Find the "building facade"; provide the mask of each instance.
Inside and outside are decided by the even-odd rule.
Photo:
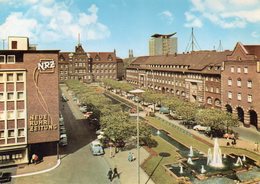
[[[244,123],[244,126],[248,127],[252,125],[260,129],[260,121],[258,116],[260,115],[260,94],[259,96],[260,88],[260,45],[244,45],[238,42],[233,52],[229,55],[228,55],[226,60],[223,64],[223,70],[221,74],[221,79],[222,98],[223,104],[222,109],[234,114],[238,117],[240,121]]]
[[[209,107],[221,108],[221,92],[220,88],[221,84],[220,75],[222,62],[230,51],[221,52],[211,51],[200,51],[184,54],[162,56],[150,56],[138,57],[127,69],[126,76],[126,80],[130,83],[137,85],[140,87],[146,87],[162,93],[170,93],[188,101],[194,102]]]
[[[247,127],[251,125],[255,126],[259,131],[260,123],[258,116],[260,109],[260,96],[258,94],[260,90],[259,80],[260,64],[259,60],[260,56],[260,46],[244,46],[238,43],[233,52],[229,51],[218,52],[214,51],[196,51],[191,53],[159,56],[147,56],[139,57],[127,68],[126,75],[126,80],[130,83],[134,84],[140,87],[146,87],[162,93],[170,93],[183,99],[192,102],[196,102],[206,107],[222,109],[232,113],[240,119]]]
[[[58,79],[58,50],[37,50],[29,44],[29,39],[22,37],[9,37],[9,50],[0,50],[0,166],[14,165],[28,163],[30,158],[33,153],[43,156],[54,150],[59,139],[59,102]]]
[[[75,52],[60,52],[59,59],[59,69],[60,79],[59,79],[61,83],[69,79],[74,79],[82,81],[88,83],[95,82],[99,81],[103,79],[108,79],[120,80],[123,78],[124,74],[123,64],[123,60],[117,57],[116,56],[116,52],[85,52],[81,44],[78,44],[75,48]]]
[[[149,41],[149,54],[150,56],[161,55],[173,54],[177,53],[177,37],[171,37],[177,33],[173,33],[173,34],[164,35],[160,34],[156,34],[152,35]]]

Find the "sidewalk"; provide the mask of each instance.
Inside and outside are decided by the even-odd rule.
[[[134,153],[135,156],[137,156],[137,150],[135,149],[130,150],[126,151],[119,151],[114,157],[110,158],[110,148],[106,148],[105,151],[105,158],[108,162],[112,169],[116,166],[120,175],[120,182],[123,184],[137,184],[137,160],[135,160],[131,162],[128,161],[128,153],[130,152]],[[144,171],[140,167],[140,183],[143,184],[154,184],[154,183]],[[141,147],[140,150],[140,164],[142,164],[146,158],[147,159],[149,156],[149,154],[145,149]]]

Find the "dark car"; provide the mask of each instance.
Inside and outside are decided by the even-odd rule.
[[[7,182],[11,181],[11,173],[9,172],[0,172],[0,183]]]

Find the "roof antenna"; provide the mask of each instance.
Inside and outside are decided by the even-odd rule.
[[[222,52],[223,50],[222,44],[220,39],[219,42],[218,51]]]
[[[185,52],[188,52],[190,49],[191,47],[191,51],[194,51],[195,47],[197,47],[197,49],[201,50],[199,45],[198,44],[197,40],[196,39],[193,31],[193,27],[192,26],[192,31],[190,39],[186,48]]]

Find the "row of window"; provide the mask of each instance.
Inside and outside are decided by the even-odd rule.
[[[237,93],[237,100],[241,101],[242,99],[242,94],[241,93]],[[252,95],[248,94],[247,96],[247,100],[248,102],[252,102]],[[229,91],[228,94],[228,98],[231,99],[232,99],[232,92]]]
[[[22,73],[0,73],[0,83],[3,82],[23,82],[24,80],[24,74]]]
[[[6,130],[1,130],[0,133],[0,139],[8,138],[19,137],[24,137],[25,135],[25,130],[23,129],[17,129],[17,131],[13,130],[15,129],[9,129],[11,130],[8,130],[4,131]]]
[[[252,88],[252,80],[248,80],[247,82],[247,86],[248,88]],[[237,86],[240,87],[241,87],[242,83],[242,81],[239,77],[239,79],[237,79]],[[228,85],[231,86],[232,86],[232,79],[228,79]]]
[[[219,88],[215,88],[215,89],[214,91],[214,87],[210,87],[209,89],[206,85],[205,90],[205,91],[215,93],[213,92],[218,93],[220,93],[220,89]]]
[[[186,65],[149,65],[150,67],[161,68],[176,68],[183,69],[187,69],[190,67]]]
[[[15,92],[8,92],[6,93],[0,92],[0,101],[5,101],[5,100],[9,101],[20,100],[24,100],[24,92],[22,91],[19,91]]]
[[[15,62],[15,55],[0,55],[0,64],[7,64],[5,63],[10,64],[14,64]]]
[[[214,106],[219,106],[220,108],[221,104],[221,103],[219,99],[216,99],[214,103],[216,105]],[[212,104],[213,103],[213,99],[210,97],[208,97],[207,100],[207,104]]]
[[[231,73],[234,73],[235,71],[235,67],[233,66],[232,65],[230,69]],[[243,70],[243,71],[246,75],[248,72],[248,67],[244,67]],[[241,73],[241,67],[237,67],[236,70],[237,73]]]
[[[12,110],[4,111],[0,111],[0,120],[4,120],[6,119],[10,120],[17,119],[24,119],[25,117],[25,110],[21,109],[17,110]]]

